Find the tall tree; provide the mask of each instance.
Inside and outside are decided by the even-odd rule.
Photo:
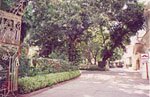
[[[107,15],[111,24],[109,28],[110,38],[111,41],[108,43],[107,44],[104,49],[102,55],[103,53],[102,63],[101,61],[99,65],[101,65],[106,64],[106,60],[111,57],[113,56],[113,52],[116,48],[120,47],[121,48],[125,48],[125,45],[128,41],[129,43],[129,37],[136,34],[136,32],[140,29],[142,29],[143,24],[144,20],[143,15],[143,10],[142,6],[138,4],[136,0],[127,0],[123,2],[115,1],[112,3],[110,3],[111,9],[111,11],[108,11]]]
[[[100,63],[99,61],[99,66],[101,65],[105,66],[106,60],[111,57],[113,56],[114,49],[119,47],[123,49],[125,45],[128,41],[129,43],[129,38],[130,36],[135,34],[139,29],[141,29],[144,21],[143,16],[143,10],[142,6],[138,4],[136,0],[81,0],[57,0],[57,2],[56,2],[52,0],[40,0],[32,2],[31,6],[28,7],[26,14],[26,20],[27,22],[30,26],[30,32],[33,32],[29,35],[28,41],[30,45],[38,45],[41,49],[41,56],[49,57],[48,56],[48,54],[52,52],[53,50],[61,48],[66,48],[68,49],[64,49],[68,52],[68,57],[69,61],[74,62],[76,61],[77,57],[76,55],[78,55],[77,44],[81,42],[82,40],[83,42],[82,37],[87,31],[91,25],[98,25],[101,30],[105,30],[100,32],[104,37],[103,32],[108,31],[111,40],[103,43],[102,57],[102,61]]]
[[[98,60],[102,59],[101,58],[101,55],[100,57],[103,48],[106,42],[107,44],[107,41],[110,41],[108,32],[107,32],[101,29],[105,29],[98,26],[94,26],[94,25],[90,27],[89,28],[86,33],[85,35],[84,33],[84,41],[82,41],[82,43],[77,47],[81,49],[82,53],[83,59],[86,59],[88,62],[88,64],[92,64],[96,65]]]
[[[34,2],[32,12],[34,9],[34,12],[32,13],[28,12],[28,14],[26,18],[28,19],[33,31],[34,31],[29,39],[29,43],[31,43],[31,45],[37,45],[41,47],[41,55],[48,57],[48,54],[52,52],[52,50],[56,49],[56,48],[66,44],[66,46],[68,54],[68,58],[71,62],[75,63],[77,58],[77,52],[78,52],[76,48],[77,43],[80,41],[80,37],[83,33],[86,29],[87,30],[91,22],[90,21],[88,12],[86,12],[87,10],[80,5],[81,1],[80,0],[72,1],[67,1],[67,0],[55,2],[48,0],[44,0],[44,2],[40,0]],[[32,21],[32,22],[29,21],[33,20]]]

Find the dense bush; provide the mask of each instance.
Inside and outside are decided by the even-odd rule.
[[[21,56],[20,61],[19,72],[19,76],[25,76],[29,75],[30,65],[29,67],[29,62],[30,60],[25,56]]]
[[[38,75],[51,73],[62,72],[76,70],[78,69],[78,66],[72,66],[72,64],[67,61],[61,59],[57,59],[41,58],[35,58],[29,59],[25,56],[22,55],[20,61],[19,72],[19,76],[21,77],[30,76],[34,76]]]
[[[66,52],[62,52],[57,50],[55,51],[53,51],[49,56],[50,59],[57,59],[68,60],[68,58]]]
[[[99,67],[96,65],[80,65],[79,69],[82,70],[99,70]]]
[[[59,59],[55,59],[43,58],[35,58],[37,59],[32,59],[31,63],[33,64],[30,66],[34,67],[29,71],[31,71],[30,76],[33,76],[41,74],[53,73],[58,72],[62,72],[75,70],[79,69],[77,67],[73,67],[70,63],[64,60]]]
[[[33,77],[26,77],[19,79],[19,93],[24,94],[24,93],[28,93],[42,88],[48,87],[53,85],[67,80],[72,79],[79,76],[80,75],[80,71],[78,70],[76,71],[65,72],[57,73],[47,74],[35,76]]]
[[[28,49],[28,46],[26,44],[22,44],[21,47],[21,52],[20,61],[19,72],[19,76],[24,77],[24,76],[28,76],[29,75],[30,65],[30,60],[27,55],[28,51],[27,53]]]

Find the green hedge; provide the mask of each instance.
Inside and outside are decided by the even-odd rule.
[[[38,70],[46,73],[50,73],[63,72],[71,70],[78,70],[75,68],[72,67],[74,66],[70,65],[72,64],[64,60],[59,59],[55,59],[43,58],[34,58],[36,59],[32,59],[32,64],[33,64],[35,69],[39,69]]]
[[[103,70],[99,68],[98,65],[82,65],[78,68],[81,70],[101,70],[99,71]]]
[[[43,74],[55,73],[60,72],[65,72],[69,71],[78,70],[78,66],[71,66],[73,65],[69,62],[64,60],[58,59],[41,58],[35,58],[29,59],[23,56],[21,58],[21,62],[19,63],[21,63],[19,67],[19,77],[31,76],[29,77]]]
[[[98,65],[80,65],[79,68],[81,70],[87,70],[96,71],[94,70],[103,71],[108,71],[109,69],[109,68],[105,66],[106,67],[102,68],[98,67]]]
[[[66,81],[70,79],[72,79],[79,76],[80,75],[80,71],[78,70],[74,71],[72,71],[66,72],[56,73],[41,75],[36,76],[32,77],[26,77],[19,79],[19,93],[22,94],[23,94],[35,91],[36,90],[42,89],[43,88],[48,87],[61,82]]]

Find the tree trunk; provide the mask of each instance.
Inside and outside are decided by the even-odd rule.
[[[90,50],[88,48],[87,55],[88,62],[91,66],[92,62],[92,59]]]
[[[94,60],[94,65],[96,65],[97,59],[95,55]]]
[[[106,48],[104,51],[104,52],[103,56],[102,61],[99,61],[98,66],[101,68],[105,68],[105,67],[107,63],[108,58],[112,57],[113,53],[114,50],[116,46],[111,46],[113,47],[109,50]]]
[[[76,63],[78,62],[77,57],[78,54],[77,51],[75,43],[75,41],[71,41],[71,39],[68,44],[68,58],[69,62],[70,62],[74,65],[78,65]]]

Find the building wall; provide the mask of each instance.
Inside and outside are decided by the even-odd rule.
[[[146,32],[142,37],[142,39],[138,42],[140,43],[136,43],[134,46],[132,59],[134,59],[132,61],[132,65],[133,69],[137,70],[141,68],[142,64],[141,66],[141,54],[144,53],[149,53],[150,51],[150,1],[145,7],[144,15],[145,17],[145,23],[146,27],[145,32]]]
[[[145,52],[149,52],[147,51],[150,50],[150,1],[145,8],[145,12],[144,12],[146,23],[146,33],[143,37],[142,40],[143,45],[144,43],[144,48]]]
[[[140,69],[141,65],[140,64],[141,60],[140,59],[141,53],[144,53],[143,46],[143,44],[141,43],[136,43],[134,46],[133,50],[133,54],[132,58],[133,60],[132,61],[132,65],[133,69],[138,70]]]
[[[126,51],[123,56],[122,59],[123,63],[124,61],[124,66],[128,68],[128,67],[132,65],[132,61],[133,51],[133,45],[127,45],[126,47]]]

